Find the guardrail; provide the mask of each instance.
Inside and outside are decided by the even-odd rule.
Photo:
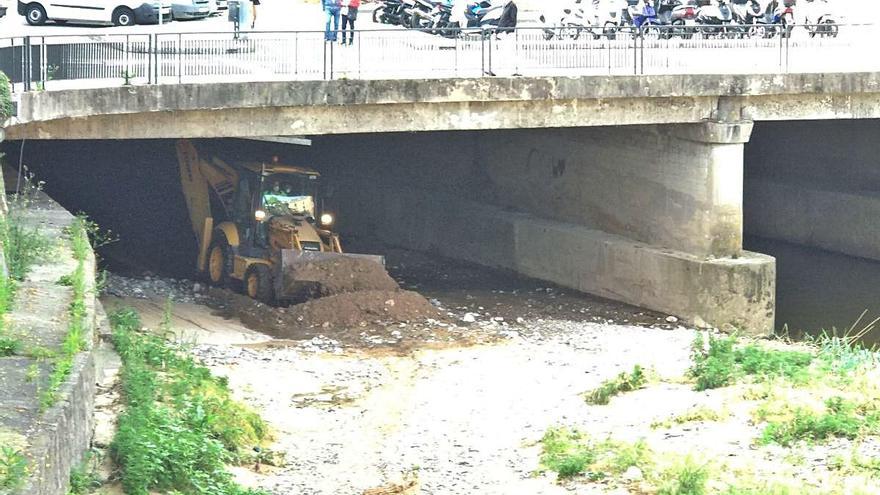
[[[653,27],[649,29],[621,28],[603,32],[566,28],[520,27],[503,34],[471,30],[446,30],[441,33],[418,30],[391,29],[355,31],[353,46],[324,42],[324,31],[215,33],[184,33],[59,35],[0,38],[0,69],[12,79],[14,91],[44,90],[128,84],[151,84],[356,78],[365,79],[476,77],[487,75],[638,75],[688,73],[731,74],[807,72],[844,72],[880,70],[880,59],[870,51],[880,29],[873,25],[840,25],[833,36],[825,36],[814,30],[823,26],[797,26],[789,33],[733,29],[713,32],[703,27]]]

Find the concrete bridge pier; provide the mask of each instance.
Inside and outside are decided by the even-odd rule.
[[[705,123],[498,131],[448,134],[443,146],[450,151],[445,163],[425,162],[427,145],[409,136],[411,148],[391,166],[361,174],[346,187],[344,212],[349,229],[374,234],[398,245],[507,269],[575,289],[678,316],[694,324],[763,335],[773,330],[775,303],[775,259],[742,250],[743,148],[751,133],[752,123]],[[479,189],[468,192],[450,183],[463,184],[476,176]],[[377,144],[377,158],[364,161],[382,161],[390,146]]]

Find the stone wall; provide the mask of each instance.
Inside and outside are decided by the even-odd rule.
[[[71,372],[57,392],[57,400],[45,410],[39,398],[48,385],[48,377],[52,370],[51,359],[40,361],[24,356],[0,359],[0,411],[15,410],[13,417],[0,414],[0,430],[11,431],[26,441],[29,477],[25,485],[18,493],[24,495],[57,495],[67,493],[71,468],[81,462],[91,440],[93,425],[93,408],[95,393],[95,360],[91,345],[94,339],[96,307],[94,280],[95,274],[95,260],[91,252],[85,261],[86,297],[86,340],[90,347],[75,357]],[[14,310],[8,315],[8,329],[19,337],[25,347],[39,346],[58,351],[67,333],[68,307],[72,299],[71,288],[58,284],[59,277],[72,273],[77,264],[68,243],[57,242],[64,237],[63,230],[73,222],[74,217],[44,194],[38,194],[21,214],[25,228],[37,228],[52,241],[52,255],[35,265],[17,291]],[[28,369],[35,362],[39,366],[37,376],[29,376]]]

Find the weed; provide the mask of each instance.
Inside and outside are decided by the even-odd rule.
[[[22,485],[28,473],[27,465],[27,461],[23,454],[18,450],[7,446],[0,446],[0,492],[4,493],[13,491]]]
[[[696,380],[695,389],[699,391],[723,387],[733,383],[736,373],[736,364],[733,350],[737,339],[733,336],[722,337],[709,334],[707,346],[702,334],[698,334],[692,346],[692,366],[689,371],[689,375]]]
[[[212,495],[258,493],[244,490],[234,483],[231,476],[225,469],[225,464],[243,457],[242,452],[258,445],[268,437],[267,427],[259,416],[231,399],[225,380],[214,378],[207,369],[196,364],[191,357],[185,356],[173,345],[154,335],[139,333],[141,323],[138,314],[129,308],[109,315],[113,330],[113,342],[123,361],[121,376],[123,394],[127,407],[118,420],[118,432],[112,443],[112,452],[121,469],[121,481],[126,493],[171,492]]]
[[[0,221],[0,231],[3,237],[3,247],[9,275],[12,279],[19,281],[24,279],[33,265],[43,259],[50,246],[50,241],[40,230],[34,227],[25,227],[18,216],[10,213],[4,220]]]
[[[13,115],[13,105],[11,97],[10,81],[6,75],[2,72],[0,72],[0,124],[2,124],[5,120]]]
[[[96,469],[93,452],[88,452],[83,462],[78,466],[71,469],[69,487],[67,495],[85,495],[90,493],[94,490],[101,487],[102,483]]]
[[[699,334],[692,345],[692,365],[688,372],[689,376],[696,380],[695,389],[699,391],[732,385],[741,376],[750,376],[760,381],[781,377],[800,383],[806,382],[809,378],[809,368],[814,358],[810,353],[796,351],[768,349],[752,344],[736,349],[737,338],[733,336],[722,337],[709,334],[707,341]]]
[[[39,365],[35,362],[29,365],[26,371],[26,379],[28,382],[32,382],[36,380],[39,376],[40,372]]]
[[[22,347],[21,343],[18,339],[9,337],[0,336],[0,357],[10,356],[18,354]]]
[[[547,430],[541,440],[542,446],[541,464],[549,470],[557,472],[559,478],[569,478],[583,473],[595,459],[595,453],[587,441],[586,437],[576,430],[565,428],[552,428]]]
[[[694,422],[704,422],[721,421],[729,417],[730,413],[725,409],[718,410],[703,406],[697,406],[677,415],[662,421],[656,421],[651,424],[651,428],[657,429],[662,428],[670,428],[674,425],[679,425]]]
[[[876,431],[880,425],[880,418],[875,414],[862,415],[855,404],[841,397],[832,397],[825,402],[826,411],[819,413],[801,407],[794,409],[794,416],[789,419],[769,422],[763,431],[759,441],[763,444],[777,443],[783,446],[789,446],[799,440],[822,440],[832,437],[854,438],[866,431]]]
[[[541,440],[542,448],[541,465],[551,471],[555,471],[560,479],[569,478],[580,475],[584,475],[591,480],[605,479],[621,475],[631,467],[637,467],[644,471],[651,470],[653,453],[645,442],[626,443],[609,440],[601,442],[592,442],[583,434],[570,428],[552,428],[547,430]]]
[[[87,348],[85,336],[87,330],[86,323],[87,312],[85,302],[86,291],[85,268],[85,260],[90,249],[87,232],[82,220],[79,216],[70,228],[71,242],[75,258],[77,259],[77,266],[70,276],[71,286],[73,290],[73,299],[68,309],[69,319],[67,333],[61,347],[61,351],[54,362],[46,388],[42,391],[40,399],[41,407],[45,411],[57,401],[57,392],[72,371],[75,357],[79,352]]]
[[[588,404],[601,405],[608,404],[611,398],[621,393],[637,390],[645,385],[647,381],[646,376],[641,366],[635,365],[631,373],[622,372],[614,378],[603,382],[599,387],[584,395],[585,400]]]
[[[57,285],[71,287],[69,286],[73,286],[73,274],[67,274],[69,275],[64,275],[60,277],[56,283]]]
[[[661,485],[657,491],[658,495],[703,495],[707,493],[707,484],[710,474],[710,470],[708,464],[698,464],[692,457],[688,456],[677,463],[663,471],[661,475]]]

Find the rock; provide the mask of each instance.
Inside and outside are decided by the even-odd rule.
[[[476,316],[472,313],[465,313],[465,315],[460,319],[463,321],[467,323],[472,323],[476,321]]]
[[[643,480],[644,476],[642,470],[635,466],[631,466],[623,473],[622,478],[627,481],[631,482],[635,482]]]
[[[392,299],[390,299],[385,301],[385,305],[388,306],[392,307],[395,305],[395,301]]]
[[[674,316],[671,315],[666,317],[666,321],[669,323],[676,323],[678,322],[678,318]]]

